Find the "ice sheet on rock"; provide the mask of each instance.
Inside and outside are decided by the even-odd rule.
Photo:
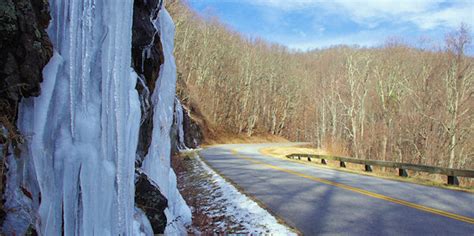
[[[2,225],[1,232],[6,235],[25,235],[26,232],[30,224],[32,224],[34,220],[32,217],[33,205],[32,200],[23,194],[21,190],[21,180],[22,176],[17,171],[20,167],[18,166],[19,160],[12,155],[8,155],[7,157],[6,167],[13,171],[8,171],[7,176],[8,181],[5,186],[4,199],[5,200],[4,209],[16,209],[16,210],[7,215]]]
[[[140,125],[145,121],[146,117],[148,117],[148,113],[151,106],[149,102],[150,93],[149,89],[144,80],[143,76],[137,75],[137,78],[140,84],[143,88],[143,90],[139,95],[140,99],[140,103],[142,112],[143,113],[141,118]]]
[[[135,211],[133,225],[133,235],[138,236],[147,236],[152,235],[154,234],[152,228],[148,219],[145,213],[140,209],[135,207]]]
[[[148,154],[144,159],[142,168],[159,186],[168,201],[169,206],[165,212],[168,220],[168,224],[165,230],[165,234],[176,235],[186,234],[185,228],[182,226],[191,222],[191,213],[189,208],[185,203],[177,189],[176,177],[170,166],[170,156],[171,146],[170,133],[173,120],[174,101],[176,86],[176,67],[173,54],[174,40],[174,24],[169,14],[163,7],[159,12],[157,18],[152,22],[156,29],[159,30],[159,34],[163,48],[165,62],[161,65],[159,77],[152,96],[153,108],[154,110],[152,140]]]
[[[177,139],[178,139],[177,147],[179,151],[180,151],[188,149],[186,146],[185,141],[185,136],[183,123],[184,119],[183,107],[182,107],[181,103],[177,97],[175,99],[175,109],[174,107],[175,113],[175,124],[178,129]]]

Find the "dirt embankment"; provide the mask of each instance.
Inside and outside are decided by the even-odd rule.
[[[265,134],[261,134],[250,136],[245,135],[241,134],[234,134],[222,132],[217,134],[212,137],[205,138],[204,145],[227,144],[251,143],[278,143],[291,142],[283,137],[273,135]]]
[[[202,145],[230,144],[247,143],[276,143],[291,142],[284,137],[263,133],[257,133],[251,136],[244,134],[236,134],[228,131],[223,127],[210,123],[207,117],[200,110],[198,105],[188,99],[184,99],[180,98],[181,101],[186,114],[184,122],[185,133],[190,134],[185,136],[190,139],[197,137]]]

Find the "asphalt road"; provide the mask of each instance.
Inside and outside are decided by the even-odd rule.
[[[264,147],[288,145],[292,144],[235,144],[210,147],[201,151],[201,156],[212,168],[237,185],[247,194],[256,199],[274,214],[278,216],[291,226],[296,228],[305,235],[470,235],[474,235],[474,194],[396,181],[361,175],[296,163],[288,160],[263,155],[258,151]]]

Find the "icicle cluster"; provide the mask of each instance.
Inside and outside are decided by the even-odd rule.
[[[26,184],[25,188],[32,192],[32,208],[37,210],[36,228],[44,235],[60,235],[64,229],[64,235],[104,235],[133,234],[134,204],[134,158],[137,146],[140,117],[140,106],[137,92],[135,88],[137,76],[130,69],[131,51],[131,36],[133,0],[106,0],[102,1],[88,0],[50,0],[50,6],[53,19],[48,30],[54,49],[54,56],[43,71],[42,96],[24,100],[20,108],[18,124],[22,133],[27,136],[27,144],[19,160],[21,167],[29,170],[30,175],[20,177],[19,184]]]
[[[153,231],[143,212],[134,206],[134,184],[135,160],[141,116],[140,106],[150,106],[141,103],[135,87],[139,76],[130,68],[133,0],[50,0],[52,20],[48,32],[54,47],[54,55],[43,71],[42,93],[39,97],[26,99],[22,102],[19,111],[18,125],[26,140],[20,157],[8,156],[9,168],[5,208],[17,210],[7,216],[3,229],[4,233],[24,234],[32,221],[41,235],[128,235],[149,234]],[[170,166],[170,129],[172,121],[176,81],[176,71],[173,54],[174,24],[164,7],[153,21],[161,39],[165,61],[160,70],[160,74],[152,98],[154,110],[152,144],[143,164],[143,169],[159,186],[169,203],[166,213],[169,222],[166,231],[169,235],[186,233],[183,225],[191,221],[191,213],[178,191],[176,185],[176,177]]]

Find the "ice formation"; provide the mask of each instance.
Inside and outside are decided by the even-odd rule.
[[[191,211],[180,194],[177,189],[176,176],[170,165],[171,140],[170,139],[171,126],[173,119],[174,102],[176,89],[176,67],[173,54],[174,40],[174,24],[168,12],[164,9],[159,11],[158,17],[153,23],[155,28],[159,30],[165,60],[160,69],[160,73],[152,97],[152,101],[154,109],[153,118],[154,128],[152,134],[152,140],[148,154],[144,159],[142,168],[159,186],[161,190],[169,201],[168,209],[165,212],[169,223],[165,230],[165,234],[181,234],[186,232],[183,226],[191,222]]]
[[[26,230],[24,222],[35,220],[34,224],[41,235],[124,235],[150,234],[151,230],[148,221],[141,210],[134,208],[134,187],[135,160],[141,116],[139,96],[135,88],[138,77],[131,67],[131,45],[133,0],[50,0],[52,20],[48,29],[48,34],[54,46],[54,55],[43,71],[42,94],[38,97],[23,100],[19,108],[18,126],[26,141],[20,157],[8,156],[9,171],[5,207],[22,209],[7,217],[4,230],[21,234]],[[166,213],[169,223],[165,231],[169,234],[184,233],[183,224],[190,222],[191,217],[189,209],[176,188],[176,177],[170,166],[170,138],[176,77],[173,50],[174,24],[164,7],[155,22],[155,27],[159,30],[165,57],[153,96],[154,118],[153,142],[143,165],[144,170],[157,182],[170,203]]]
[[[186,147],[185,140],[184,126],[183,124],[184,120],[184,116],[182,104],[176,96],[175,101],[175,124],[178,130],[177,135],[177,146],[178,150],[187,150],[188,148]]]

